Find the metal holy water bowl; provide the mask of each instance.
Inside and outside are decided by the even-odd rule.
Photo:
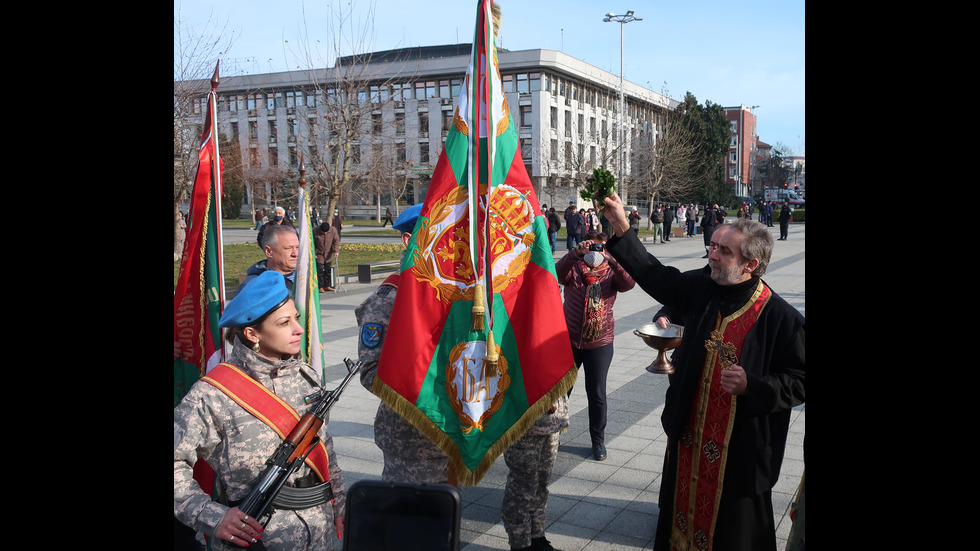
[[[650,347],[658,350],[658,355],[655,361],[645,369],[650,372],[661,374],[673,374],[675,370],[674,366],[666,357],[666,351],[677,347],[682,343],[683,325],[669,324],[664,328],[655,323],[651,323],[634,330],[634,334],[640,337]]]

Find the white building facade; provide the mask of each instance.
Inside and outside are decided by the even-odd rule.
[[[469,44],[400,49],[339,59],[334,68],[239,76],[221,77],[219,88],[219,132],[240,146],[242,159],[258,171],[271,169],[295,174],[301,154],[305,160],[318,155],[328,164],[342,161],[334,129],[322,122],[339,89],[354,83],[361,108],[356,135],[348,140],[351,172],[362,184],[370,181],[383,157],[387,171],[409,182],[405,199],[411,204],[423,200],[428,178],[441,153],[469,61]],[[561,210],[571,201],[581,203],[577,192],[595,167],[609,169],[626,188],[631,203],[635,202],[629,186],[641,148],[648,150],[656,140],[658,115],[677,106],[676,101],[632,83],[624,81],[625,104],[622,140],[619,131],[620,77],[555,50],[498,51],[499,68],[513,120],[517,128],[523,160],[540,202]],[[372,194],[355,191],[346,194],[345,204],[374,203]],[[194,108],[194,116],[204,116],[203,98]]]

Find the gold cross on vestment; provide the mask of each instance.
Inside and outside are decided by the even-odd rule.
[[[735,345],[729,342],[724,342],[723,335],[718,329],[711,333],[710,337],[705,343],[705,347],[709,352],[713,351],[717,353],[719,357],[719,362],[724,370],[729,370],[731,365],[738,363],[738,358]]]

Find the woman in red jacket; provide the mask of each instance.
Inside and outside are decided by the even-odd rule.
[[[586,391],[589,404],[590,433],[594,457],[598,462],[605,459],[604,433],[606,425],[606,380],[613,353],[614,327],[613,307],[618,293],[634,288],[635,282],[604,248],[607,235],[590,232],[582,242],[557,262],[556,271],[560,283],[564,285],[564,312],[576,365],[584,366]]]

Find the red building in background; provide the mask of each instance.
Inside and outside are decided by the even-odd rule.
[[[755,151],[757,139],[756,124],[757,120],[752,107],[741,105],[736,107],[728,107],[724,108],[727,117],[731,124],[731,138],[729,152],[725,159],[724,173],[726,182],[733,186],[733,193],[736,197],[757,195],[762,191],[751,189],[753,166],[756,155]]]

